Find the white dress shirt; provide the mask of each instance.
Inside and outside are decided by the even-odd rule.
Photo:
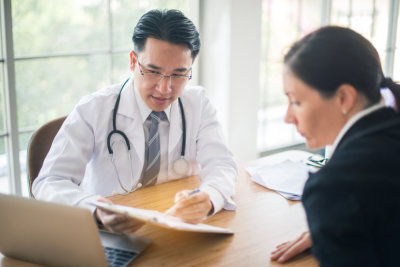
[[[335,139],[334,143],[330,146],[327,146],[325,153],[325,157],[329,159],[330,158],[331,158],[336,149],[337,146],[343,137],[346,133],[357,121],[371,113],[381,108],[385,108],[385,102],[383,98],[382,98],[379,103],[378,103],[360,111],[350,118],[345,124]]]
[[[169,107],[163,111],[166,113],[167,120],[161,120],[159,124],[160,149],[160,170],[157,178],[165,179],[168,175],[168,147],[170,119],[170,114],[171,106],[167,106]],[[151,120],[146,120],[152,111],[144,102],[137,89],[135,86],[135,93],[134,91],[135,100],[138,106],[144,128],[145,136],[149,136],[149,129],[151,124]]]

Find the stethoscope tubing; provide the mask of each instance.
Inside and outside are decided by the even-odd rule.
[[[112,121],[113,129],[109,133],[107,137],[107,147],[108,151],[111,156],[111,161],[116,173],[118,182],[120,186],[126,194],[134,191],[142,187],[142,183],[138,183],[129,190],[126,189],[121,182],[117,168],[115,164],[114,156],[114,152],[111,146],[111,137],[115,134],[119,134],[124,140],[127,148],[128,158],[130,163],[130,172],[132,184],[134,180],[133,174],[132,161],[130,150],[131,148],[129,140],[125,133],[122,131],[117,129],[116,124],[116,118],[119,105],[121,97],[122,91],[125,86],[130,79],[129,77],[123,84],[118,94],[114,107]],[[186,172],[189,167],[188,162],[184,159],[186,143],[186,123],[183,105],[181,99],[178,97],[178,101],[181,114],[182,124],[182,138],[181,159],[176,161],[174,164],[174,168],[177,161],[181,164],[177,164],[181,166],[183,162],[183,172]]]
[[[107,139],[107,146],[109,154],[113,155],[113,151],[111,145],[111,138],[113,134],[118,134],[123,137],[128,149],[129,152],[130,150],[130,143],[128,138],[124,132],[117,129],[116,124],[116,117],[119,106],[122,91],[125,86],[130,79],[129,77],[123,84],[120,90],[114,107],[113,114],[112,124],[113,126],[113,130],[108,134]],[[181,100],[179,96],[178,101],[181,115],[182,123],[182,141],[181,154],[181,158],[183,158],[185,154],[186,142],[186,121],[185,117],[184,108]]]

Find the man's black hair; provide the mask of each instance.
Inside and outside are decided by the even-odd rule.
[[[191,51],[192,59],[194,60],[198,54],[200,49],[200,42],[199,33],[192,21],[185,16],[181,11],[172,9],[173,10],[160,10],[154,9],[146,13],[141,17],[134,30],[132,40],[134,44],[134,49],[136,53],[140,53],[144,48],[146,41],[149,37],[176,44],[185,44]]]

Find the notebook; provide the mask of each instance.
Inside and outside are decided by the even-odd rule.
[[[21,260],[49,266],[126,266],[134,259],[151,243],[150,239],[133,235],[124,235],[103,231],[99,231],[92,215],[89,210],[81,208],[46,202],[14,196],[0,194],[0,251],[3,255]],[[111,254],[107,260],[105,254]]]

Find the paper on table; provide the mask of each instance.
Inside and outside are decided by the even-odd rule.
[[[151,224],[166,228],[183,231],[199,232],[214,233],[229,234],[233,234],[232,230],[227,228],[223,228],[205,224],[192,224],[186,223],[175,217],[153,210],[142,209],[125,206],[121,205],[99,202],[95,201],[92,205],[117,213],[124,214],[142,221],[151,223]]]
[[[288,199],[297,200],[301,199],[304,187],[309,175],[308,173],[311,169],[303,163],[299,162],[294,162],[290,160],[286,160],[278,164],[272,165],[268,165],[260,167],[250,167],[250,169],[247,169],[252,176],[252,180],[257,183],[268,188],[276,191]]]

